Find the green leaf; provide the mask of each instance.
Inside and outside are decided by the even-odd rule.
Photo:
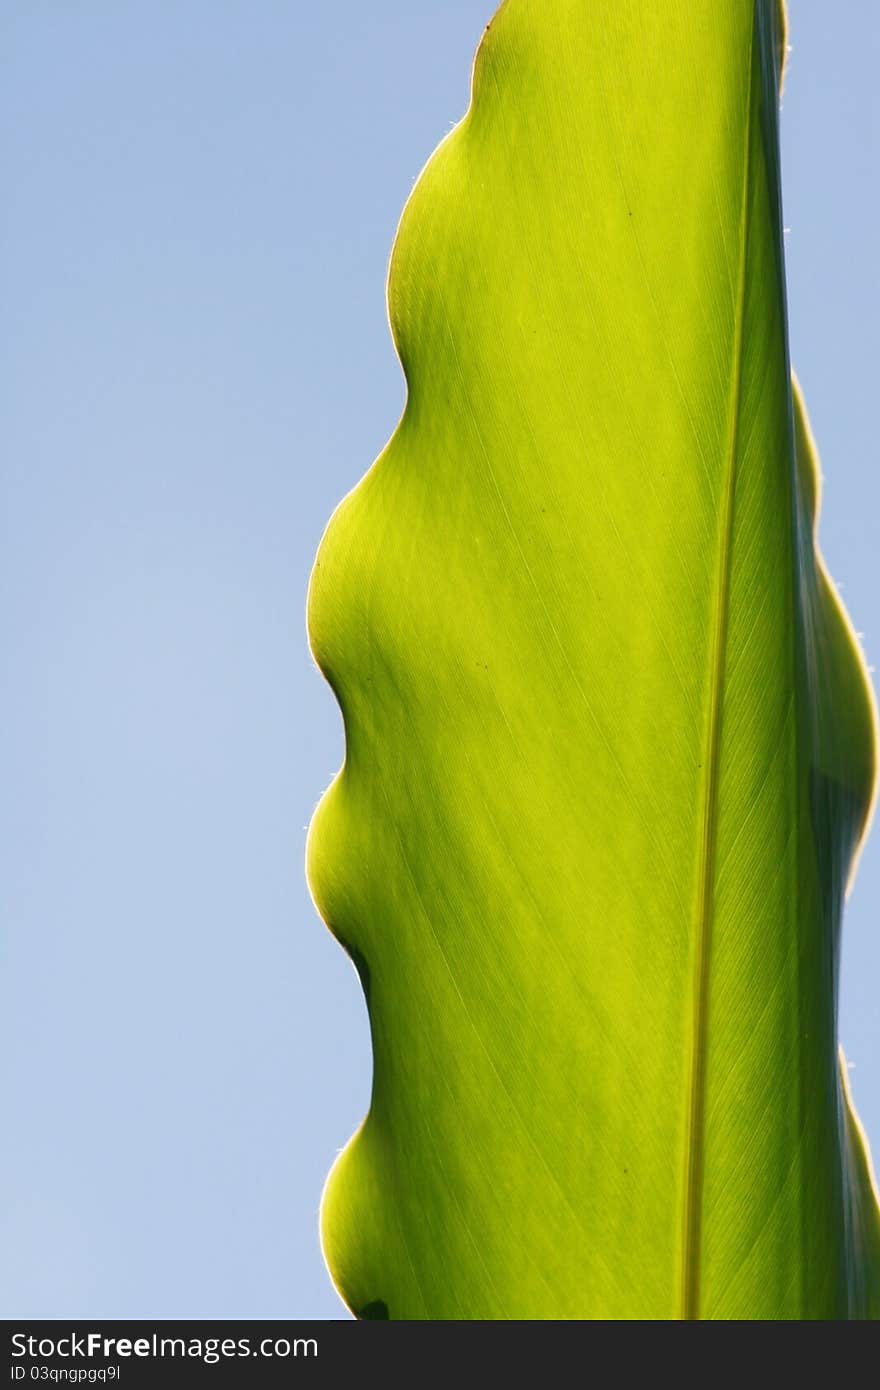
[[[336,512],[319,550],[310,593],[310,641],[345,715],[346,764],[317,811],[309,841],[309,878],[322,915],[354,959],[367,993],[375,1061],[371,1112],[332,1170],[323,1206],[324,1249],[341,1294],[362,1318],[864,1318],[880,1311],[880,1235],[869,1161],[837,1068],[836,1001],[840,911],[874,786],[874,709],[858,648],[813,545],[817,470],[788,367],[777,123],[782,40],[777,1],[506,0],[479,47],[470,113],[434,155],[407,205],[392,260],[390,318],[409,386],[406,410],[387,451]]]

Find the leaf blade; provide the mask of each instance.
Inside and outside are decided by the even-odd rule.
[[[795,447],[787,359],[775,123],[780,38],[774,6],[609,7],[507,0],[479,51],[470,114],[434,156],[405,210],[390,273],[390,316],[409,385],[407,408],[389,448],[330,523],[309,597],[312,645],[344,709],[347,764],[317,814],[310,840],[310,880],[323,914],[368,978],[375,1075],[370,1116],[335,1168],[322,1219],[328,1259],[351,1307],[386,1306],[390,1317],[846,1316],[864,1259],[847,1207],[833,1015],[841,877],[870,800],[870,708],[844,751],[834,716],[866,696],[856,648],[835,623],[814,554],[810,461]],[[823,713],[828,660],[850,672]]]

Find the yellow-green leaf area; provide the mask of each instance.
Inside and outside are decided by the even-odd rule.
[[[323,1202],[323,1241],[335,1283],[358,1316],[403,1319],[857,1318],[878,1316],[880,1243],[870,1163],[837,1063],[836,996],[841,910],[874,788],[874,710],[862,658],[814,545],[817,464],[788,361],[777,127],[783,37],[777,0],[506,0],[481,42],[469,114],[435,153],[408,202],[392,257],[388,306],[409,389],[406,409],[388,448],[331,520],[315,565],[308,607],[312,647],[343,708],[345,766],[320,805],[309,838],[309,878],[322,915],[357,963],[368,1001],[375,1060],[369,1117],[335,1164]]]

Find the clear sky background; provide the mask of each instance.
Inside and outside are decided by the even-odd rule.
[[[422,163],[467,105],[471,56],[494,0],[249,0],[1,0],[0,5],[0,517],[2,1094],[0,1315],[8,1317],[344,1317],[323,1267],[315,1227],[324,1175],[368,1105],[370,1058],[364,1005],[353,969],[314,914],[301,873],[305,827],[342,754],[339,712],[306,652],[303,613],[309,565],[327,517],[384,444],[403,405],[403,384],[385,321],[384,272],[399,212]],[[793,356],[803,382],[824,462],[823,548],[873,662],[880,664],[880,486],[877,469],[880,7],[875,0],[791,0],[793,50],[784,104],[784,173]],[[880,824],[863,860],[845,931],[841,1028],[860,1112],[880,1149]]]

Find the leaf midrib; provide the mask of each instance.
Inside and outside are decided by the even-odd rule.
[[[749,221],[749,193],[752,133],[755,26],[753,19],[747,71],[747,109],[739,234],[740,254],[736,295],[728,424],[726,474],[718,565],[716,612],[712,640],[710,703],[704,764],[706,773],[701,813],[694,937],[695,945],[692,1042],[685,1155],[681,1291],[681,1319],[700,1319],[702,1221],[705,1145],[706,1058],[708,1043],[708,1011],[717,842],[718,794],[730,593],[732,545],[738,465],[744,338],[745,295]]]

